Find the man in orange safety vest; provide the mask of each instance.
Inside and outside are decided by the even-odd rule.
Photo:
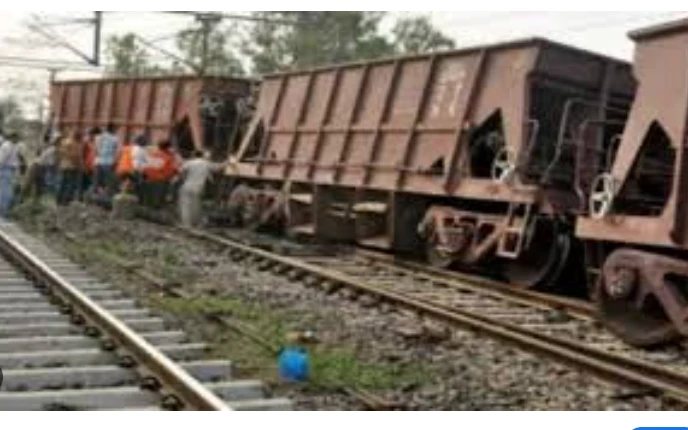
[[[144,203],[154,208],[161,208],[165,201],[171,180],[176,176],[179,170],[179,163],[175,153],[172,151],[171,142],[168,140],[163,140],[158,143],[157,147],[151,149],[148,154],[146,165],[143,170],[148,195]]]

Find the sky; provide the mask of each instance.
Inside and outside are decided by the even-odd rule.
[[[457,47],[470,46],[532,36],[539,36],[629,61],[632,59],[633,45],[627,37],[628,31],[658,23],[688,16],[687,12],[458,12],[437,11],[425,13],[438,28],[455,40]],[[0,96],[11,94],[20,99],[27,115],[35,117],[41,104],[45,110],[49,75],[47,70],[9,66],[7,57],[17,57],[66,62],[77,64],[83,60],[68,50],[46,44],[46,39],[28,29],[27,24],[37,18],[43,22],[60,24],[49,27],[61,37],[81,50],[90,53],[92,49],[92,29],[86,24],[61,24],[65,20],[92,17],[93,12],[51,12],[3,11],[0,17]],[[146,12],[106,12],[104,16],[103,39],[107,39],[110,35],[134,32],[149,40],[158,40],[161,47],[174,50],[172,35],[193,23],[193,17],[177,14]],[[103,69],[77,71],[73,70],[60,72],[59,79],[88,76],[97,77]],[[384,31],[389,30],[397,17],[418,14],[418,12],[390,12],[382,25]],[[222,11],[227,13],[248,14],[244,12]]]

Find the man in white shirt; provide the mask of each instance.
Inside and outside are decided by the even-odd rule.
[[[19,147],[16,143],[20,137],[15,133],[11,133],[0,145],[0,217],[7,218],[9,211],[14,200],[14,190],[20,163]]]
[[[131,150],[133,173],[131,178],[132,182],[131,186],[133,192],[140,200],[142,197],[144,183],[143,172],[147,165],[148,161],[148,152],[146,147],[147,143],[147,138],[145,134],[139,134],[134,139]]]
[[[136,172],[141,173],[145,167],[147,162],[147,152],[145,148],[146,144],[146,139],[145,135],[141,134],[135,138],[134,143],[132,158],[133,158],[133,167]]]
[[[220,171],[228,164],[224,163],[212,163],[209,159],[209,154],[204,154],[199,151],[195,151],[192,159],[187,161],[182,164],[180,175],[183,177],[183,183],[179,190],[179,196],[178,200],[180,216],[182,224],[187,227],[193,227],[198,225],[201,220],[201,214],[202,196],[205,185],[212,173]]]

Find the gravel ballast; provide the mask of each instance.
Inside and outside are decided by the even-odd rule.
[[[262,272],[249,262],[232,262],[225,251],[215,246],[178,235],[163,226],[139,220],[113,220],[101,209],[76,203],[58,212],[49,206],[37,211],[21,208],[17,211],[25,228],[44,238],[54,248],[87,265],[90,270],[146,301],[156,304],[164,316],[180,325],[193,336],[212,345],[211,354],[232,359],[237,366],[237,374],[256,376],[268,381],[276,394],[288,396],[295,400],[296,408],[304,410],[348,410],[365,408],[362,403],[338,389],[355,384],[405,409],[418,410],[664,410],[672,407],[658,397],[634,395],[632,391],[610,384],[541,357],[524,352],[481,335],[426,319],[367,297],[355,299],[347,291],[325,292],[268,272]],[[259,335],[282,344],[292,333],[314,332],[313,359],[314,383],[292,384],[279,381],[275,357],[243,336],[206,318],[211,312],[220,313],[253,327]],[[177,282],[184,293],[200,298],[187,306],[178,299],[165,298],[159,290],[125,272],[122,268],[88,256],[88,248],[101,249],[127,259],[142,262],[146,269],[160,278]],[[65,231],[72,240],[65,239]]]

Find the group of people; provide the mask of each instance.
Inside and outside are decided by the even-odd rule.
[[[136,203],[159,210],[171,199],[173,185],[178,185],[177,201],[181,222],[187,226],[199,225],[202,216],[201,205],[204,187],[213,172],[221,170],[225,163],[212,163],[207,155],[196,150],[190,160],[183,160],[167,138],[150,146],[146,135],[127,136],[124,140],[119,139],[116,125],[108,124],[104,130],[93,128],[85,135],[78,131],[72,131],[65,135],[58,132],[53,135],[39,153],[29,168],[26,176],[22,197],[27,198],[40,198],[47,190],[55,193],[57,205],[67,205],[75,199],[85,200],[100,204],[111,205],[117,196],[126,195],[135,197]],[[6,146],[0,145],[0,215],[5,216],[13,200],[12,191],[7,191],[9,198],[5,198],[5,186],[14,180],[16,173],[11,167],[19,164],[13,157],[12,146]]]

